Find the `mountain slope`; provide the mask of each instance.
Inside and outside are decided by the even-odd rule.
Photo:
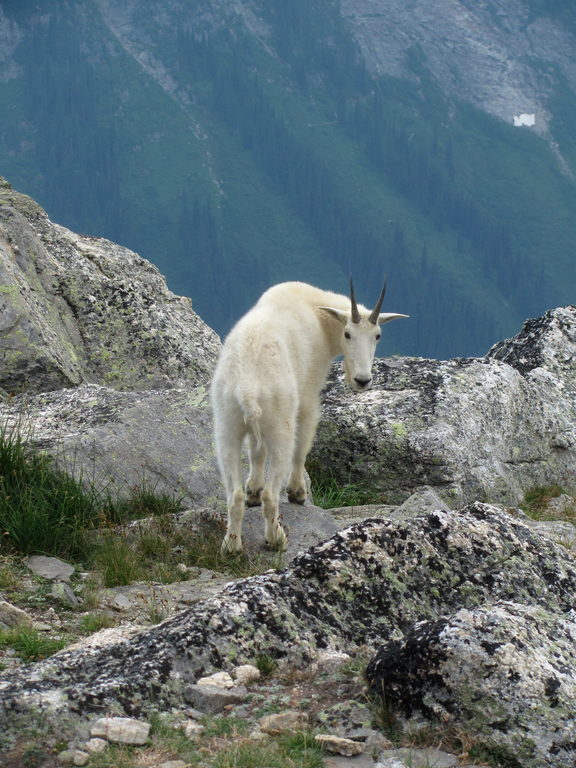
[[[339,5],[331,0],[166,0],[161,9],[151,0],[56,0],[40,12],[40,3],[7,1],[1,7],[0,111],[3,115],[0,170],[18,188],[34,196],[58,221],[89,234],[104,235],[137,250],[158,265],[174,290],[190,295],[199,314],[222,334],[271,282],[302,278],[342,292],[352,271],[364,302],[374,301],[385,272],[391,280],[387,308],[411,314],[411,320],[388,328],[381,352],[444,356],[482,354],[495,339],[512,334],[525,317],[573,300],[576,271],[572,250],[576,147],[570,129],[576,110],[573,30],[575,13],[564,3],[442,0],[440,27],[423,0],[346,0]],[[537,114],[534,128],[514,128],[511,117],[524,111]]]

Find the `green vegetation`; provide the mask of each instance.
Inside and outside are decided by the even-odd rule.
[[[155,491],[143,483],[132,490],[127,498],[115,498],[92,482],[80,482],[58,467],[52,457],[29,448],[18,430],[0,430],[0,525],[3,535],[0,545],[0,553],[45,554],[81,561],[102,573],[105,586],[110,587],[129,584],[141,580],[169,583],[183,578],[187,567],[192,566],[229,573],[236,577],[245,577],[281,565],[283,555],[274,553],[251,556],[243,553],[235,556],[221,554],[222,532],[218,526],[207,524],[200,527],[191,520],[188,524],[177,521],[173,515],[182,509],[181,500],[173,495]],[[9,586],[14,578],[10,569],[0,566],[0,582]]]
[[[310,476],[312,500],[315,505],[324,509],[332,509],[340,507],[348,507],[372,504],[385,503],[381,497],[366,489],[357,483],[341,483],[330,470],[325,468],[315,461],[308,461],[307,470]]]
[[[69,641],[65,638],[55,638],[46,636],[34,628],[25,625],[6,630],[0,630],[0,647],[9,647],[14,649],[24,661],[36,661],[52,655],[63,648]]]
[[[524,512],[532,518],[536,520],[557,519],[557,517],[547,511],[547,506],[551,500],[564,494],[569,495],[565,489],[558,485],[554,484],[549,486],[536,486],[525,493],[524,500],[520,505]],[[568,521],[576,523],[576,498],[574,498],[574,502],[572,506],[563,511],[562,518]]]
[[[278,667],[278,663],[273,657],[268,654],[263,653],[257,656],[255,660],[255,665],[261,673],[262,677],[267,678],[274,674],[274,673]]]
[[[80,559],[86,552],[85,530],[96,524],[102,511],[97,494],[93,488],[87,490],[78,482],[55,466],[53,459],[47,455],[29,449],[16,429],[9,431],[0,431],[0,529],[3,535],[0,544],[0,552],[40,553]]]

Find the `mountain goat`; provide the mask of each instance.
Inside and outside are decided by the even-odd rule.
[[[234,326],[225,342],[217,364],[211,390],[214,418],[217,456],[227,495],[228,525],[222,548],[224,552],[239,552],[242,548],[241,532],[245,503],[252,506],[262,503],[265,522],[265,540],[270,547],[281,550],[286,547],[287,537],[279,519],[279,495],[287,480],[289,501],[303,504],[306,497],[304,462],[313,442],[320,411],[320,393],[326,381],[331,362],[338,354],[343,356],[346,383],[355,391],[369,390],[372,380],[371,371],[381,324],[406,315],[380,312],[386,284],[372,312],[356,302],[352,282],[350,298],[298,282],[288,282],[273,286],[263,294],[255,306]],[[241,464],[242,443],[248,437],[249,473],[244,493]],[[265,460],[268,459],[268,477],[265,482]]]

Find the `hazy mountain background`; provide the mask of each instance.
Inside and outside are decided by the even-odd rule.
[[[41,203],[52,219],[82,233],[112,238],[156,263],[174,291],[191,296],[195,310],[222,335],[270,283],[299,278],[345,293],[350,271],[365,304],[375,301],[385,272],[390,276],[386,309],[411,314],[411,320],[390,324],[379,352],[443,357],[483,354],[492,343],[517,331],[523,319],[575,300],[576,124],[576,7],[571,0],[99,0],[0,0],[0,174]],[[535,114],[535,125],[514,127],[514,115]]]

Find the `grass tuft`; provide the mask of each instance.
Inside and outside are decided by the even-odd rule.
[[[9,647],[13,649],[26,661],[37,661],[48,657],[59,651],[67,644],[68,640],[61,638],[52,638],[43,636],[39,631],[29,626],[21,626],[5,630],[0,630],[0,646]]]
[[[360,484],[350,482],[342,484],[329,469],[324,468],[316,462],[310,462],[307,468],[311,482],[311,493],[313,502],[316,506],[326,509],[332,509],[340,507],[347,507],[384,503],[382,496],[364,487]]]
[[[95,524],[100,511],[98,498],[93,489],[85,490],[79,482],[56,467],[52,458],[45,454],[33,451],[26,446],[16,429],[0,431],[0,528],[2,535],[0,546],[3,551],[30,554],[40,553],[64,557],[81,558],[85,552],[85,530]]]
[[[557,519],[547,512],[547,506],[552,499],[567,493],[565,489],[555,483],[549,486],[536,486],[528,490],[525,494],[523,501],[520,506],[525,513],[534,520]],[[576,522],[576,498],[572,510],[566,512],[565,519],[571,522]]]

